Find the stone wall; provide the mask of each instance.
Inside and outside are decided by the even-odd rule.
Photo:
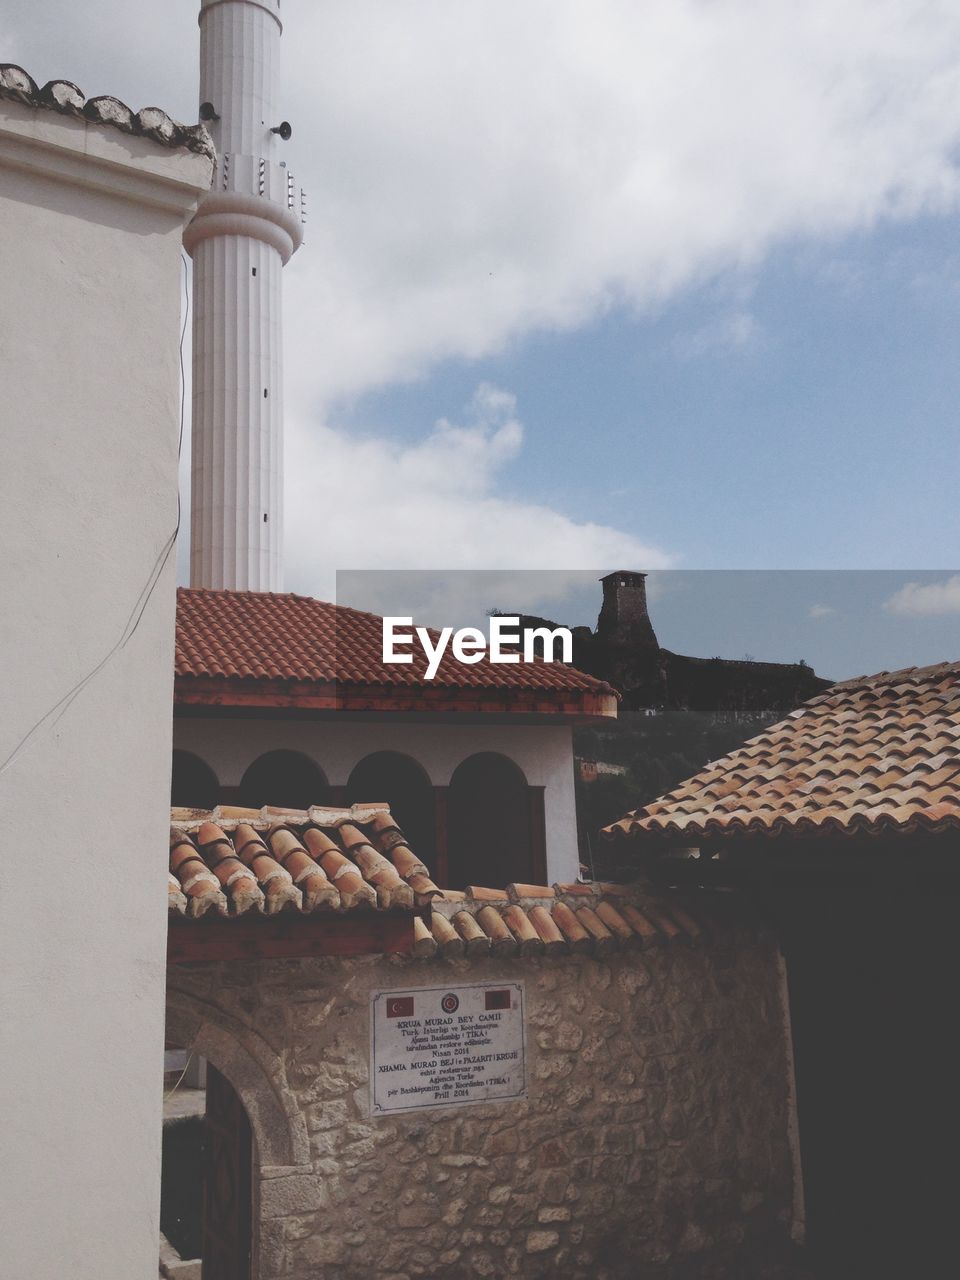
[[[721,943],[594,957],[416,962],[394,957],[247,962],[171,970],[168,1035],[194,1044],[232,1080],[247,1105],[259,1144],[259,1279],[463,1277],[732,1277],[776,1276],[789,1251],[793,1188],[787,1053],[775,946],[742,933]],[[371,990],[523,980],[527,1015],[528,1100],[372,1117],[368,1090]]]

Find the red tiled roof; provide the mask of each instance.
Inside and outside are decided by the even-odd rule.
[[[860,678],[837,684],[669,793],[607,828],[603,834],[672,837],[688,840],[748,834],[847,834],[960,829],[960,661]]]
[[[385,664],[382,660],[382,619],[377,615],[299,595],[181,588],[178,593],[175,671],[181,689],[191,680],[214,680],[226,684],[261,682],[388,687],[402,689],[513,690],[615,696],[609,685],[562,663],[491,664],[487,659],[470,666],[457,661],[447,648],[433,681],[425,680],[427,662],[419,643],[412,646],[412,664]]]
[[[411,910],[441,894],[424,865],[412,852],[386,806],[374,804],[333,809],[316,807],[308,811],[267,808],[260,810],[221,806],[211,812],[177,808],[171,809],[169,908],[194,920],[210,912],[223,916],[242,916],[250,910],[272,916],[289,907],[303,913],[361,907]]]
[[[319,929],[347,915],[359,922],[374,913],[407,918],[407,950],[422,957],[485,954],[588,952],[599,955],[620,948],[696,942],[704,928],[678,904],[668,903],[644,887],[603,884],[538,885],[512,884],[505,889],[468,888],[466,892],[439,889],[394,822],[387,805],[372,804],[343,809],[313,807],[306,811],[278,809],[248,810],[224,806],[211,811],[172,809],[168,912],[188,934],[209,930],[209,921],[284,917],[292,923],[313,916]]]

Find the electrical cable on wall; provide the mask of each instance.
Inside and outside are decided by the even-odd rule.
[[[164,1094],[163,1099],[164,1103],[168,1102],[174,1095],[180,1087],[194,1058],[194,1054],[192,1050],[188,1055],[184,1066],[177,1080],[168,1092]]]
[[[182,505],[179,489],[179,463],[182,449],[185,415],[185,379],[183,349],[189,314],[189,297],[186,256],[181,252],[183,270],[184,310],[179,342],[179,357],[181,376],[180,417],[177,457],[178,469],[177,520],[171,535],[166,539],[130,612],[119,638],[100,661],[35,722],[0,765],[0,776],[8,770],[44,726],[57,723],[84,689],[133,638],[177,541],[181,523]]]

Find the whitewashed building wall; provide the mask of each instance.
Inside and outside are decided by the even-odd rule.
[[[0,101],[0,260],[4,264],[0,320],[4,453],[0,477],[3,555],[0,561],[0,668],[5,676],[0,758],[4,762],[48,710],[59,706],[0,775],[8,890],[0,898],[0,1056],[6,1068],[0,1118],[4,1171],[0,1234],[4,1275],[46,1280],[95,1275],[127,1280],[156,1274],[159,1201],[165,928],[164,890],[171,744],[175,553],[168,558],[130,642],[116,648],[176,526],[182,227],[212,175],[209,156],[18,102]],[[61,701],[89,677],[74,700]]]

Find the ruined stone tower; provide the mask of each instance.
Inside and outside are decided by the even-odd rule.
[[[645,579],[647,575],[642,572],[620,570],[609,574],[601,579],[603,587],[603,599],[597,626],[597,636],[611,645],[625,644],[642,647],[658,648],[658,642],[648,614]]]

